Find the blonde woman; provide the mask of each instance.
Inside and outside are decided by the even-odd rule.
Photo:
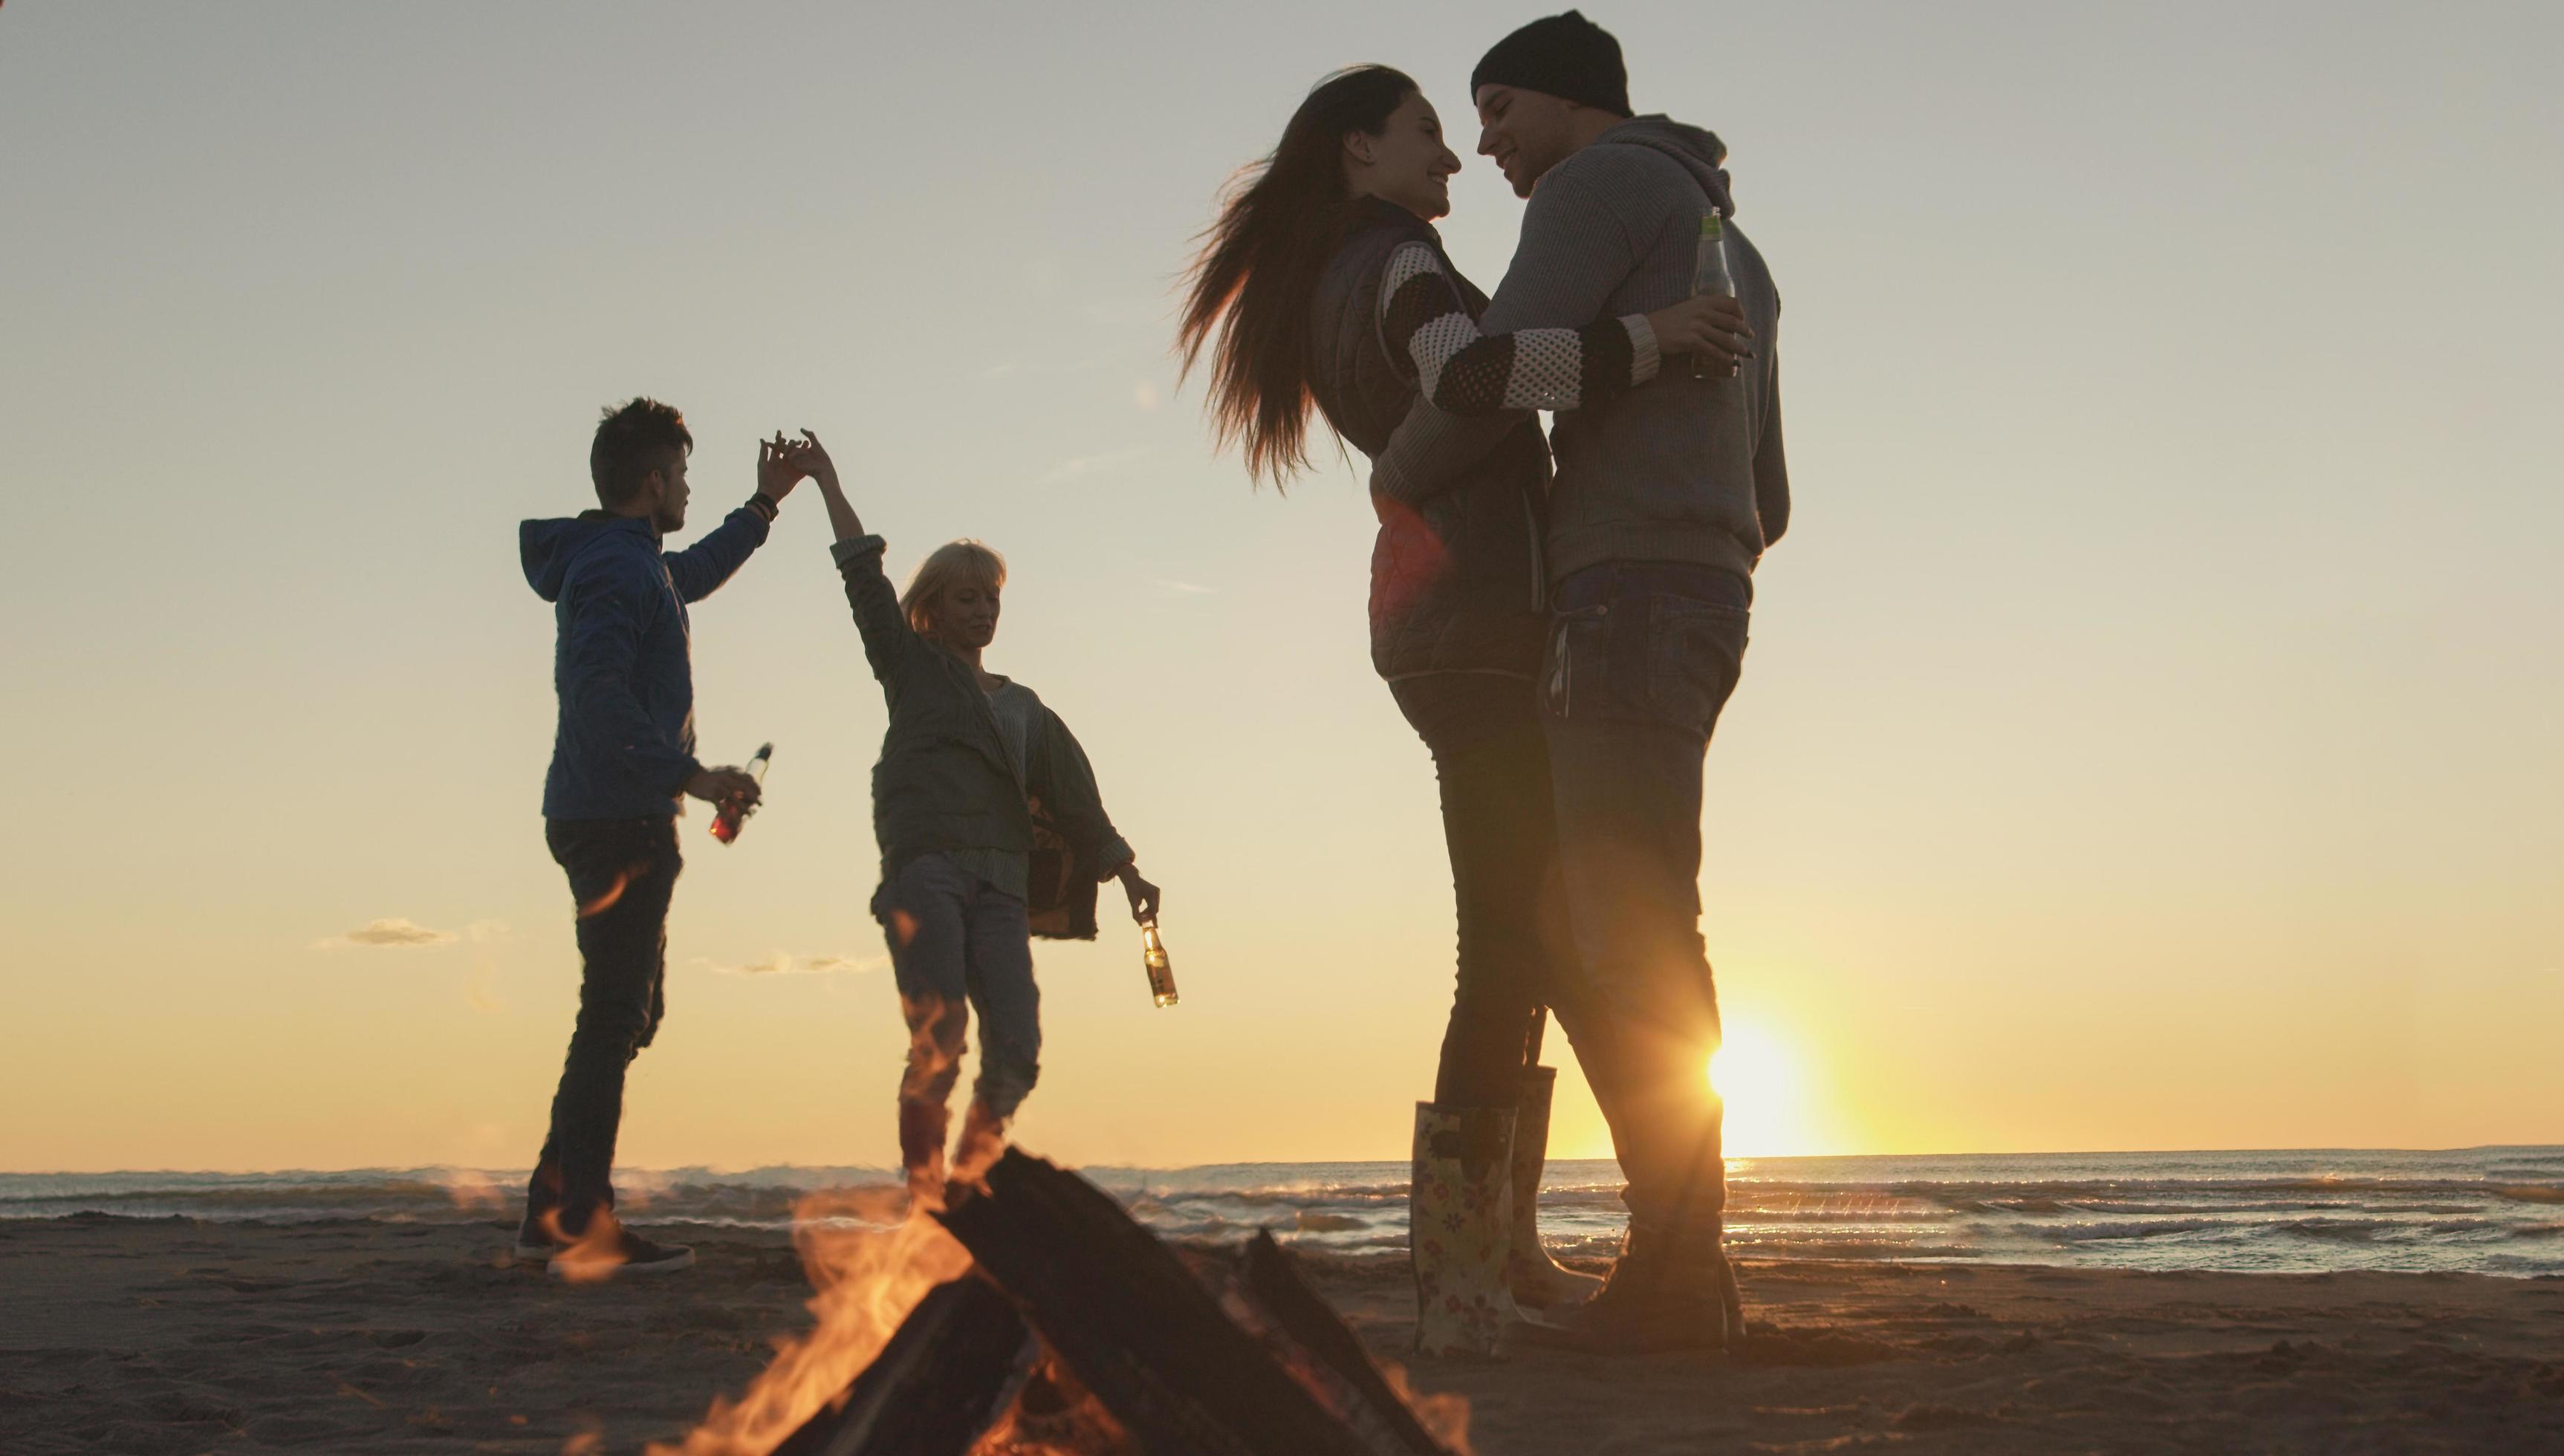
[[[1091,767],[1077,740],[1029,688],[986,670],[981,660],[996,631],[1006,573],[1002,557],[979,541],[958,540],[937,548],[896,597],[883,569],[885,541],[865,531],[822,445],[807,431],[785,457],[819,484],[836,537],[833,551],[872,670],[888,700],[889,725],[874,772],[874,819],[884,872],[871,908],[885,930],[911,1036],[910,1058],[899,1089],[902,1159],[914,1193],[939,1200],[944,1183],[950,1098],[972,1009],[980,1018],[980,1060],[954,1173],[973,1178],[1001,1146],[1003,1130],[1038,1076],[1039,998],[1029,938],[1094,938],[1098,884],[1119,878],[1136,921],[1155,917],[1161,898],[1105,812]]]

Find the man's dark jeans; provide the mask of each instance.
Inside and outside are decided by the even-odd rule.
[[[665,924],[681,860],[673,816],[623,820],[547,820],[546,837],[552,855],[566,873],[578,917],[576,936],[583,963],[579,1011],[551,1111],[549,1132],[530,1184],[527,1223],[539,1229],[546,1214],[557,1212],[559,1233],[581,1234],[595,1210],[614,1206],[611,1174],[628,1064],[653,1039],[664,1014]]]
[[[1445,1107],[1513,1107],[1519,1100],[1534,1016],[1551,1000],[1561,967],[1573,957],[1565,924],[1548,756],[1532,683],[1499,673],[1436,672],[1400,679],[1390,686],[1401,711],[1431,750],[1437,773],[1457,911],[1457,980],[1436,1076],[1434,1102]]]
[[[1715,988],[1699,927],[1703,759],[1720,713],[1737,684],[1748,639],[1751,579],[1718,569],[1669,563],[1609,563],[1578,572],[1561,584],[1539,693],[1550,755],[1567,900],[1580,964],[1558,1008],[1612,1133],[1634,1229],[1675,1233],[1719,1218],[1725,1203],[1719,1104],[1705,1081],[1706,1063],[1720,1040]]]

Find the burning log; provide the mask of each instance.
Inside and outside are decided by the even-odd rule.
[[[1035,1365],[1039,1346],[1010,1301],[983,1279],[969,1273],[936,1288],[922,1301],[871,1364],[858,1375],[841,1403],[822,1409],[774,1450],[773,1456],[964,1456],[1012,1405]]]
[[[1134,1441],[1156,1456],[1451,1456],[1416,1418],[1350,1333],[1268,1238],[1251,1249],[1229,1293],[1237,1319],[1183,1261],[1095,1186],[1036,1157],[1010,1150],[987,1171],[985,1191],[962,1195],[940,1219]],[[1240,1319],[1279,1334],[1270,1344],[1240,1325]],[[1298,1371],[1285,1367],[1272,1346],[1297,1356]]]
[[[1259,1231],[1246,1247],[1239,1272],[1248,1293],[1293,1345],[1321,1363],[1336,1378],[1338,1399],[1330,1403],[1382,1447],[1418,1456],[1448,1456],[1448,1449],[1424,1424],[1338,1314],[1308,1283],[1293,1260],[1267,1232]]]
[[[1237,1259],[1175,1251],[1157,1239],[1097,1187],[1040,1159],[1010,1150],[988,1169],[983,1190],[957,1188],[953,1207],[934,1216],[976,1261],[976,1268],[932,1289],[845,1390],[774,1449],[773,1456],[1455,1456],[1272,1238],[1260,1234]]]

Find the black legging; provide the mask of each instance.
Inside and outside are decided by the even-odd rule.
[[[1548,752],[1530,681],[1496,674],[1454,672],[1406,678],[1389,685],[1401,711],[1426,743],[1434,758],[1454,887],[1457,925],[1457,988],[1437,1071],[1434,1102],[1449,1107],[1513,1106],[1519,1097],[1522,1068],[1537,1056],[1543,1008],[1556,996],[1557,969],[1571,952],[1560,882]]]

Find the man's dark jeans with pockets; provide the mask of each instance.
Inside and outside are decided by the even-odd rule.
[[[576,937],[583,963],[579,1011],[551,1111],[549,1132],[530,1185],[527,1223],[539,1229],[546,1214],[557,1213],[558,1232],[575,1238],[597,1209],[613,1207],[611,1175],[628,1064],[651,1042],[664,1015],[665,925],[681,860],[673,816],[618,820],[548,820],[545,833],[552,855],[566,873],[578,917]]]
[[[1610,1126],[1634,1227],[1671,1233],[1721,1217],[1724,1199],[1719,1104],[1705,1082],[1706,1062],[1720,1040],[1716,993],[1699,927],[1703,761],[1720,713],[1737,684],[1748,639],[1751,579],[1722,569],[1687,564],[1615,562],[1581,570],[1561,583],[1539,693],[1550,752],[1563,869],[1579,966],[1560,1012]]]

